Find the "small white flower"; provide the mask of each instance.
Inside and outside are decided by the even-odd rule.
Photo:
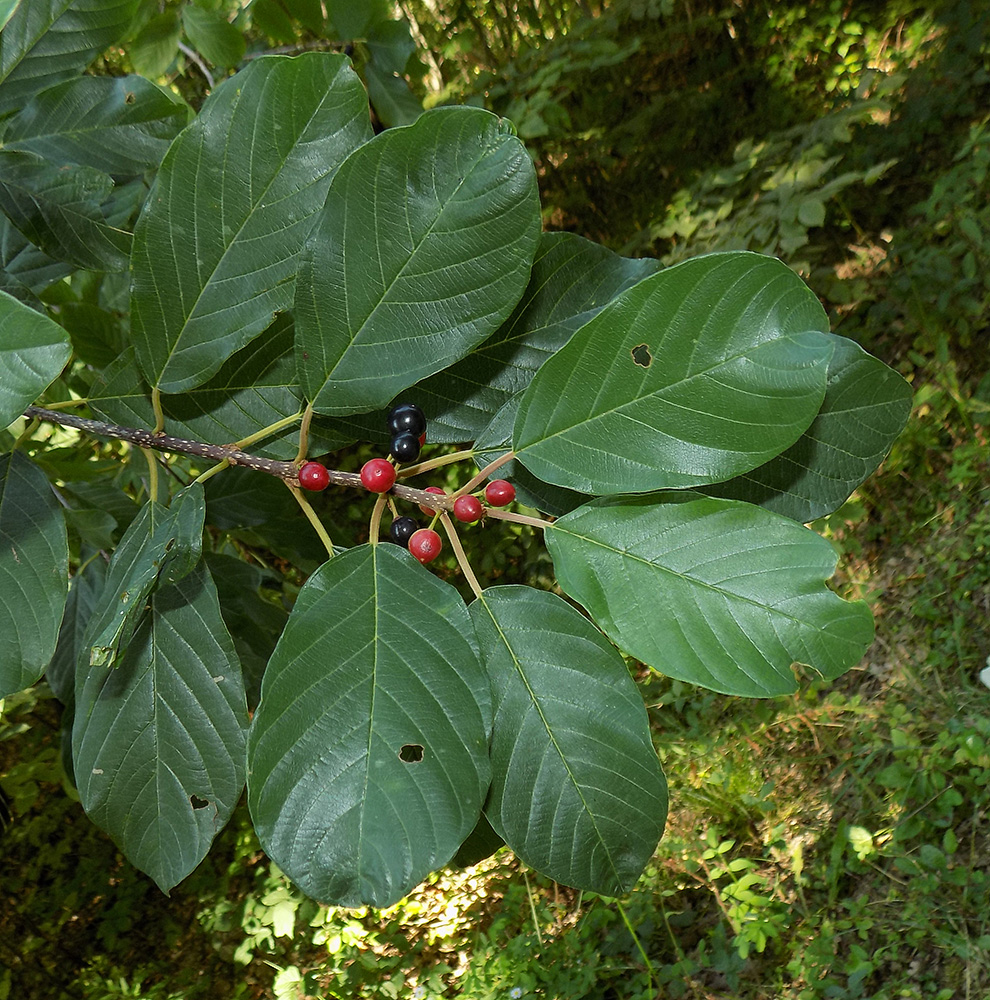
[[[509,995],[513,1000],[517,1000],[522,996],[523,992],[522,988],[518,987],[514,987],[509,991]]]

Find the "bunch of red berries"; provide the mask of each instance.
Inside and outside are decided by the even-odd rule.
[[[421,409],[414,402],[395,405],[388,413],[386,423],[391,436],[390,453],[394,462],[380,458],[372,459],[365,463],[360,472],[360,479],[365,488],[374,493],[385,493],[392,489],[397,477],[397,464],[417,461],[426,437],[426,419]],[[438,533],[431,528],[421,528],[414,517],[402,516],[393,520],[388,533],[392,541],[408,549],[417,560],[424,564],[433,561],[442,550],[442,541]],[[452,506],[454,515],[460,522],[473,523],[484,517],[486,509],[477,495],[467,494],[457,498]],[[321,491],[329,484],[329,471],[320,462],[307,462],[300,469],[298,475],[300,486],[308,490]],[[515,500],[515,488],[502,479],[490,482],[485,488],[484,497],[490,507],[504,507]],[[420,508],[425,514],[436,515],[434,509],[421,504]],[[438,487],[427,487],[426,492],[443,494],[444,490]]]

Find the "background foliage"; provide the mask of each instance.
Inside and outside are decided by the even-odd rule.
[[[375,59],[383,59],[394,104],[472,101],[514,118],[535,157],[547,224],[671,262],[714,248],[751,248],[778,254],[801,271],[826,306],[836,332],[855,339],[912,380],[915,416],[879,475],[817,528],[846,557],[842,593],[868,598],[878,619],[878,638],[861,667],[830,687],[811,681],[801,694],[763,702],[742,702],[641,673],[675,806],[655,862],[621,905],[544,882],[504,853],[477,869],[442,874],[389,911],[335,911],[305,900],[261,855],[242,804],[203,865],[165,901],[65,795],[57,706],[42,686],[6,700],[0,725],[0,782],[10,816],[1,840],[0,995],[99,997],[425,996],[694,997],[978,997],[990,990],[988,794],[990,694],[978,679],[987,657],[990,574],[988,303],[990,280],[988,15],[977,4],[676,2],[409,2],[348,22],[348,4],[142,3],[128,43],[101,58],[108,73],[134,68],[170,83],[194,104],[239,61],[274,46],[351,47],[383,124],[399,120],[374,90]],[[547,565],[522,526],[507,545],[471,557],[500,582],[546,582]],[[259,570],[244,620],[283,615],[281,596]],[[273,509],[266,534],[284,518],[283,546],[303,548],[296,519]],[[122,524],[135,513],[123,493],[104,500]],[[93,443],[92,459],[110,460],[116,446]],[[352,531],[358,538],[365,513],[356,500]],[[86,310],[86,291],[68,308]]]

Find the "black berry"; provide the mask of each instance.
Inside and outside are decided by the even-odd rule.
[[[404,433],[409,433],[418,439],[426,430],[426,419],[421,409],[415,403],[403,403],[395,406],[389,411],[387,418],[387,426],[390,434],[394,437]]]
[[[419,456],[421,448],[419,438],[411,432],[404,432],[393,437],[390,450],[391,454],[396,461],[400,463],[414,462]]]
[[[392,521],[389,531],[389,538],[395,543],[404,547],[408,547],[409,540],[413,533],[418,530],[419,526],[417,522],[413,517],[403,516]]]

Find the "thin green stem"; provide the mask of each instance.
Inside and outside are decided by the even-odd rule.
[[[313,415],[313,409],[312,404],[308,402],[302,415],[299,433],[299,445],[295,459],[295,462],[300,463],[307,457],[308,447],[308,437],[309,429]]]
[[[151,398],[152,407],[156,422],[153,433],[157,434],[163,432],[165,423],[163,411],[161,403],[161,394],[160,390],[157,386],[152,389]]]
[[[528,900],[537,940],[541,948],[543,947],[543,940],[538,921],[531,885],[525,869],[523,869],[524,880],[526,885]]]
[[[456,499],[471,492],[490,475],[494,471],[514,458],[516,453],[509,451],[484,467],[473,477],[451,495],[451,499]]]
[[[485,517],[499,519],[517,523],[525,524],[542,529],[552,525],[552,521],[508,511],[500,510],[491,508],[487,508],[485,512]]]
[[[328,558],[332,558],[335,554],[332,541],[325,528],[300,489],[288,481],[282,480],[293,495],[307,518],[320,538],[328,554]]]
[[[650,960],[644,949],[639,937],[636,933],[621,902],[616,898],[614,901],[625,925],[632,938],[646,969],[648,977],[648,988],[651,995],[656,987],[654,985],[655,979],[654,969]]]
[[[422,462],[402,469],[398,474],[399,478],[408,478],[446,465],[473,458],[475,454],[473,450],[463,450]]]
[[[383,493],[377,496],[375,504],[373,508],[369,524],[369,542],[373,545],[378,544],[379,540],[381,520],[388,499],[387,494]]]
[[[71,406],[86,405],[91,401],[86,398],[80,398],[57,402],[47,403],[46,406],[49,410],[57,411],[71,407]]]
[[[247,447],[299,421],[302,416],[302,410],[295,414],[283,418],[240,440],[232,446],[239,450]]]
[[[452,521],[446,512],[441,512],[439,518],[447,534],[459,566],[475,596],[480,598],[482,594],[482,589],[474,573]]]
[[[222,460],[198,476],[193,482],[201,484],[204,483],[218,473],[231,466],[228,460]]]
[[[158,498],[158,464],[153,452],[150,449],[142,447],[141,450],[147,462],[149,471],[149,499],[156,502]]]

